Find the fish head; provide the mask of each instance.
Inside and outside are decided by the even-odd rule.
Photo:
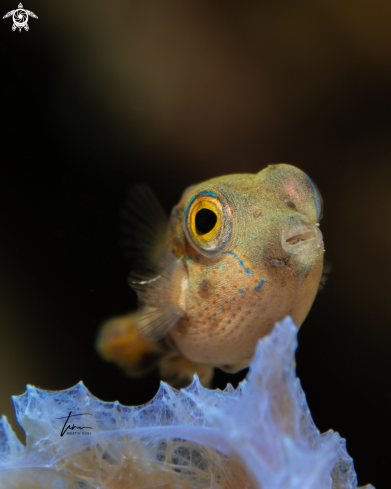
[[[219,177],[188,188],[172,212],[169,227],[169,248],[182,261],[186,275],[181,302],[184,317],[173,329],[170,334],[178,349],[192,361],[219,366],[228,371],[235,371],[245,367],[251,359],[258,339],[271,331],[275,322],[289,314],[299,327],[308,313],[317,292],[322,273],[324,246],[319,224],[322,212],[322,198],[316,186],[304,172],[293,166],[285,164],[270,165],[257,174],[238,174]]]

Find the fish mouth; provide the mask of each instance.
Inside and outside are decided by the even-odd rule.
[[[282,240],[282,246],[284,250],[288,252],[293,253],[309,246],[318,245],[322,239],[322,235],[318,227],[314,225],[308,224],[299,224],[289,228],[283,233]]]

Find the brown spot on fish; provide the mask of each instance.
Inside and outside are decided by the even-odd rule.
[[[205,291],[209,289],[207,288],[210,288],[210,283],[206,278],[200,285],[200,289],[201,291]]]
[[[205,298],[211,295],[213,291],[213,287],[211,283],[207,278],[200,283],[198,291],[200,296]],[[205,306],[204,310],[208,310],[207,306],[206,308]]]

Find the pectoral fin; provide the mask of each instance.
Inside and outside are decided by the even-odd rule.
[[[168,248],[166,243],[167,239],[168,220],[160,204],[151,189],[143,184],[131,189],[128,195],[125,208],[123,212],[121,229],[124,237],[121,242],[131,263],[132,270],[129,276],[129,284],[137,293],[141,310],[139,316],[138,326],[141,337],[149,341],[157,341],[164,337],[182,316],[177,302],[180,286],[178,282],[177,272],[181,267],[181,263]]]
[[[140,310],[138,328],[140,336],[149,341],[153,341],[155,342],[163,338],[177,322],[180,319],[181,315],[177,308],[174,304],[166,303],[155,303],[155,306],[147,306]]]
[[[131,270],[139,272],[150,279],[152,279],[159,274],[162,262],[166,252],[166,238],[168,226],[168,219],[163,209],[155,195],[149,186],[145,185],[137,185],[130,188],[127,195],[124,207],[121,214],[121,222],[120,226],[121,238],[120,243],[124,251],[125,256],[129,259]]]

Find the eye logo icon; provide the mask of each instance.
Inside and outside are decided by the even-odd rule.
[[[38,19],[37,15],[32,12],[28,10],[24,9],[22,3],[19,3],[18,8],[9,12],[3,16],[3,20],[4,19],[12,16],[13,20],[12,30],[14,31],[19,28],[20,33],[23,27],[27,32],[29,29],[28,22],[29,16]]]

